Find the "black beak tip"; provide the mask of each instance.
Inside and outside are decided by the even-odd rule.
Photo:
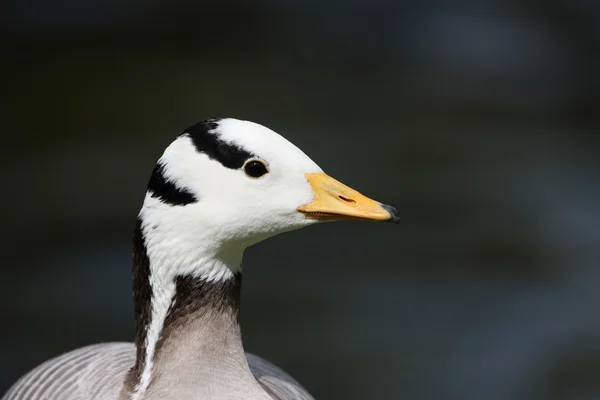
[[[400,219],[399,213],[397,209],[389,205],[383,204],[380,206],[391,214],[391,218],[386,222],[391,222],[397,224],[399,223]]]

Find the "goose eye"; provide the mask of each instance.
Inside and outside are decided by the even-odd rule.
[[[254,178],[258,178],[262,176],[268,172],[266,165],[261,161],[255,160],[249,160],[244,166],[244,170],[246,174],[250,177]]]

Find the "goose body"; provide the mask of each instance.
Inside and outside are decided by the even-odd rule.
[[[168,146],[152,172],[143,205],[138,216],[133,238],[133,294],[136,325],[135,343],[110,343],[87,346],[46,361],[19,379],[1,400],[176,400],[227,400],[312,399],[311,395],[296,381],[276,366],[258,357],[244,352],[239,323],[239,308],[242,277],[242,256],[245,248],[273,235],[327,220],[344,219],[366,219],[397,222],[396,210],[366,197],[328,176],[302,151],[270,129],[251,122],[232,119],[215,119],[201,122],[187,129]]]
[[[121,391],[125,377],[135,361],[136,351],[134,343],[116,342],[112,343],[90,345],[67,353],[47,361],[25,375],[7,392],[3,399],[25,400],[30,399],[59,400],[63,399],[74,400],[88,400],[121,399]],[[238,389],[243,391],[238,398],[255,399],[253,398],[309,400],[313,398],[297,381],[276,366],[254,355],[245,353],[251,373],[261,387],[254,397],[246,397],[242,395],[248,392],[248,388],[240,385]],[[157,398],[166,399],[195,399],[228,398],[219,396],[219,389],[212,395],[205,395],[195,387],[174,386],[166,397],[157,394]],[[239,380],[233,382],[239,385]],[[270,395],[265,398],[265,392]]]

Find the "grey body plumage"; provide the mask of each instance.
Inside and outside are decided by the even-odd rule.
[[[48,360],[19,379],[2,398],[2,400],[115,400],[119,398],[124,378],[135,361],[136,351],[134,343],[108,343],[87,346]],[[252,375],[273,399],[288,400],[310,400],[314,398],[295,380],[276,366],[254,355],[246,353]],[[171,397],[180,400],[183,397]]]

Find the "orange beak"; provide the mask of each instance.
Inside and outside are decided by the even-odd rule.
[[[296,209],[305,214],[307,218],[322,220],[333,220],[350,219],[398,222],[399,218],[397,210],[393,207],[381,203],[365,196],[355,190],[332,178],[324,173],[313,173],[305,175],[315,194],[315,200]]]

